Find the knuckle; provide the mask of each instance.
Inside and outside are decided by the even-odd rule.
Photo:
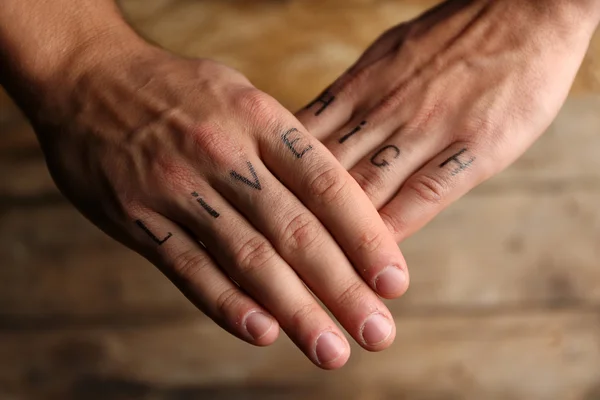
[[[239,295],[239,290],[235,287],[231,287],[220,293],[215,302],[218,315],[222,316],[236,314],[234,312],[241,300],[241,298]]]
[[[321,232],[321,228],[315,218],[308,214],[303,212],[292,219],[287,225],[283,231],[284,245],[287,249],[294,251],[305,250],[317,243],[318,239],[322,236]]]
[[[243,151],[243,147],[233,141],[224,135],[221,128],[214,124],[205,123],[196,126],[192,128],[190,136],[192,144],[191,148],[195,150],[194,156],[207,163],[218,166],[226,167],[230,165],[232,160],[239,156]]]
[[[267,264],[276,254],[271,245],[264,239],[258,236],[254,236],[243,243],[235,253],[234,258],[235,265],[241,274],[255,273]]]
[[[358,243],[356,247],[356,252],[363,252],[372,253],[379,249],[384,239],[383,234],[379,232],[375,232],[365,231],[359,236]]]
[[[181,278],[188,281],[192,280],[198,273],[207,267],[207,260],[203,253],[192,250],[188,250],[176,256],[172,263],[172,267],[176,275]]]
[[[305,325],[305,321],[320,312],[322,310],[318,304],[312,302],[306,304],[300,305],[292,314],[290,319],[291,329],[298,329],[300,326]]]
[[[376,198],[377,193],[381,192],[385,187],[385,182],[384,178],[381,174],[376,171],[369,170],[365,171],[361,169],[355,169],[350,172],[350,174],[369,198],[372,199]]]
[[[406,230],[407,226],[406,222],[398,215],[389,213],[384,209],[379,212],[381,218],[391,234],[396,238],[401,237]]]
[[[344,289],[337,297],[337,303],[346,306],[350,306],[357,303],[357,301],[365,297],[365,285],[363,281],[357,279],[348,284]]]
[[[342,198],[347,190],[347,181],[335,168],[331,167],[324,170],[311,179],[308,186],[309,188],[309,193],[320,200],[321,202],[326,203],[336,202]]]
[[[409,92],[406,87],[402,85],[396,88],[395,88],[389,93],[383,97],[377,106],[377,112],[379,115],[386,116],[397,113],[404,103],[408,93]]]
[[[174,159],[162,157],[156,157],[150,168],[152,169],[152,174],[158,187],[171,192],[179,192],[187,188],[194,177],[190,171],[190,167],[179,161],[175,161]]]
[[[256,128],[260,130],[268,129],[269,131],[277,129],[281,124],[277,121],[280,113],[276,112],[279,109],[276,105],[271,97],[264,93],[255,89],[244,91],[237,99],[239,108],[254,122]]]
[[[449,184],[443,180],[438,176],[431,174],[420,174],[415,176],[406,183],[406,189],[413,193],[419,199],[426,203],[439,204],[443,202],[449,190]]]
[[[437,99],[425,103],[411,120],[407,124],[408,130],[418,132],[429,131],[431,126],[436,126],[441,121],[443,121],[448,112],[449,105]]]

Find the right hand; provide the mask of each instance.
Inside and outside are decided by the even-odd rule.
[[[240,73],[209,60],[185,60],[144,44],[115,53],[115,46],[101,62],[88,54],[80,65],[90,66],[75,74],[67,73],[40,93],[39,109],[28,110],[40,139],[50,171],[59,188],[83,214],[104,231],[153,262],[203,312],[235,336],[256,345],[269,345],[278,337],[278,324],[313,362],[323,368],[339,368],[347,362],[350,350],[344,335],[307,289],[316,295],[360,345],[373,352],[388,347],[396,334],[392,316],[376,294],[392,299],[404,293],[409,283],[405,262],[391,234],[360,187],[319,141],[309,135],[295,117],[270,97],[253,87]]]

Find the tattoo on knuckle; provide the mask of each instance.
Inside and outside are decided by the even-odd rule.
[[[339,143],[342,144],[352,137],[353,136],[362,130],[367,123],[367,121],[362,121],[360,124],[351,131],[343,136],[339,139]]]
[[[220,214],[201,197],[200,196],[197,192],[192,192],[191,194],[205,211],[213,218],[215,219],[219,218]]]
[[[380,168],[386,167],[390,165],[392,159],[396,159],[400,156],[401,152],[397,146],[393,145],[386,145],[377,151],[372,157],[370,161],[374,165]]]
[[[438,177],[427,174],[421,174],[416,176],[407,182],[407,188],[413,192],[422,200],[429,203],[437,204],[442,203],[448,190],[448,185]]]
[[[144,222],[139,219],[135,221],[136,225],[141,229],[159,246],[161,246],[170,239],[173,235],[170,231],[164,237],[160,238],[153,233],[144,223]]]
[[[283,142],[296,158],[300,159],[304,157],[307,153],[313,149],[313,145],[306,145],[304,146],[296,144],[301,141],[300,131],[295,128],[291,128],[282,134],[281,138]]]
[[[325,90],[324,92],[306,107],[306,109],[312,109],[315,105],[319,105],[315,112],[315,116],[319,116],[321,114],[335,101],[336,97],[328,90]]]
[[[249,178],[233,170],[230,171],[230,175],[233,179],[241,182],[256,190],[262,190],[261,184],[257,174],[251,162],[247,160],[247,165],[252,179]]]
[[[347,184],[344,179],[335,168],[329,168],[320,173],[310,181],[309,185],[310,193],[314,196],[318,198],[324,203],[331,203],[341,198],[346,190]]]
[[[471,166],[475,161],[476,157],[467,155],[468,150],[467,148],[463,148],[455,154],[450,157],[439,165],[439,168],[442,169],[450,165],[452,165],[451,175],[454,176],[459,174]]]
[[[263,238],[256,236],[243,243],[236,252],[234,256],[235,265],[239,272],[243,274],[251,273],[255,273],[267,264],[275,255],[275,253],[271,245]]]
[[[293,251],[306,250],[317,242],[317,239],[321,236],[320,229],[316,220],[312,217],[305,213],[302,213],[293,218],[284,229],[283,235],[285,246]]]

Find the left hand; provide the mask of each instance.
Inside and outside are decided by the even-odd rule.
[[[415,232],[451,203],[513,162],[545,131],[559,111],[585,54],[598,19],[598,5],[591,1],[533,0],[449,0],[417,19],[389,30],[377,40],[355,64],[337,80],[316,100],[297,114],[300,121],[323,142],[350,172],[373,202],[398,242]]]

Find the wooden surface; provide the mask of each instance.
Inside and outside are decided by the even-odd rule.
[[[470,194],[401,246],[412,268],[412,288],[404,299],[388,303],[399,325],[396,343],[386,352],[371,355],[354,346],[350,364],[339,372],[323,372],[309,364],[284,336],[271,348],[257,349],[229,337],[198,312],[148,262],[110,240],[73,210],[59,195],[47,173],[32,131],[5,95],[0,94],[0,399],[211,399],[502,400],[599,400],[600,392],[600,36],[596,37],[572,93],[560,116],[543,138],[511,168]],[[362,0],[215,1],[187,0],[123,0],[122,5],[132,23],[147,37],[181,54],[216,58],[242,70],[260,87],[294,110],[308,101],[359,55],[364,47],[384,29],[419,12],[436,1]]]

